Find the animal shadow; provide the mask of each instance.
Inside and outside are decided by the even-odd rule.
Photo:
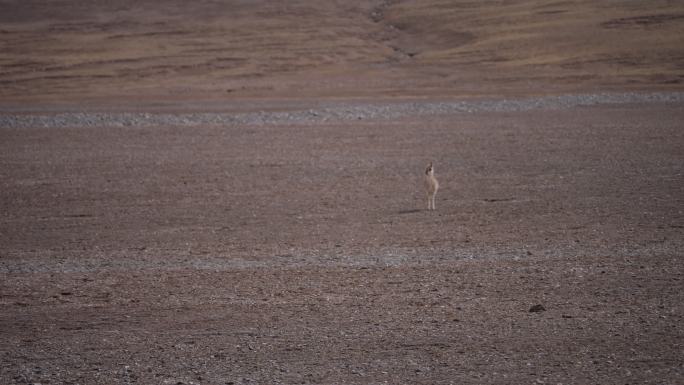
[[[412,209],[408,210],[402,210],[397,213],[401,215],[406,214],[411,214],[420,212],[425,211],[422,209]]]

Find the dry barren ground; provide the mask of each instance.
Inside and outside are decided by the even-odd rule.
[[[684,9],[680,3],[663,1],[474,2],[454,1],[197,1],[65,2],[0,1],[0,384],[586,384],[681,384],[684,377],[683,343],[684,149],[682,76]],[[435,212],[427,212],[421,177],[426,162],[434,160],[441,185]]]
[[[2,382],[17,383],[396,383],[677,383],[682,377],[682,169],[684,149],[681,103],[634,106],[611,105],[512,112],[461,113],[412,119],[300,124],[99,127],[26,127],[2,130],[2,255],[1,270]],[[427,159],[435,159],[441,184],[437,212],[426,212],[420,176]],[[546,312],[527,311],[540,303]]]

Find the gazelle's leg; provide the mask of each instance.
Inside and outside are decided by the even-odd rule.
[[[428,208],[426,209],[430,210],[431,208],[431,195],[429,192],[427,195],[427,200]]]
[[[435,207],[435,195],[437,194],[432,194],[431,200],[432,202],[432,210],[433,210],[437,209]]]

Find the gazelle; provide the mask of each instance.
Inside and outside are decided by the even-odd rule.
[[[427,193],[428,203],[428,210],[435,210],[435,196],[439,187],[439,183],[435,177],[433,164],[431,161],[425,171],[425,180]]]

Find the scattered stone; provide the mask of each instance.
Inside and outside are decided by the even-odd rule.
[[[488,100],[481,101],[429,102],[410,102],[402,103],[361,105],[352,103],[334,104],[315,109],[268,112],[236,113],[215,113],[211,112],[178,114],[150,113],[124,113],[68,112],[53,114],[22,114],[0,113],[0,127],[14,128],[33,127],[95,127],[112,126],[116,127],[131,126],[139,127],[160,126],[192,126],[200,124],[222,125],[267,124],[287,123],[316,124],[327,121],[346,121],[364,119],[394,119],[406,116],[425,116],[441,114],[467,113],[492,111],[497,112],[511,112],[544,109],[565,109],[580,106],[589,106],[607,104],[648,103],[676,103],[684,100],[684,92],[663,92],[659,93],[616,93],[594,94],[573,94],[532,98]]]
[[[540,304],[535,304],[537,305],[533,305],[529,310],[529,312],[534,312],[534,313],[546,311],[545,307],[544,306]]]

